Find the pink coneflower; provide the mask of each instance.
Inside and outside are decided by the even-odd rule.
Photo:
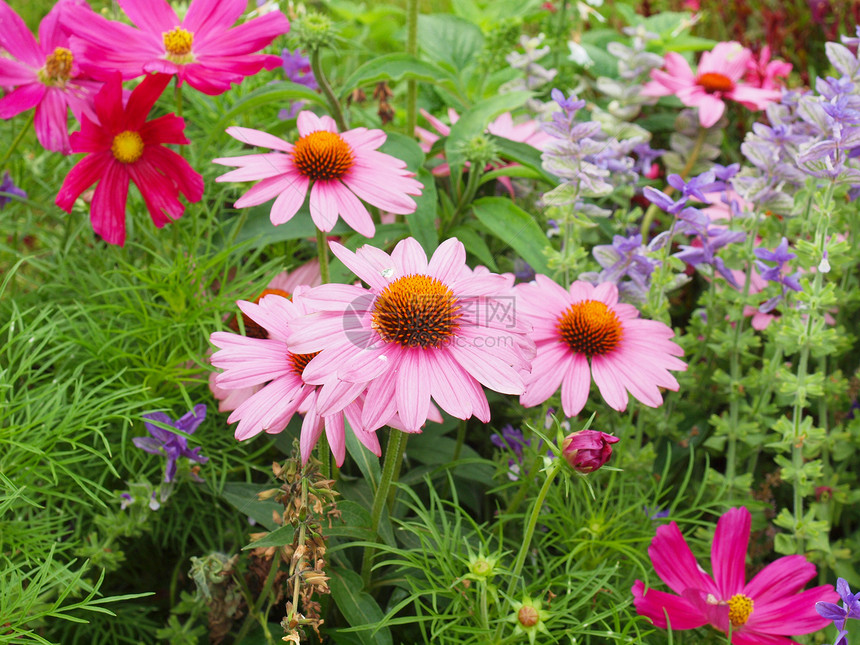
[[[537,352],[520,403],[529,408],[545,401],[561,387],[562,406],[566,417],[573,417],[582,410],[587,401],[592,375],[606,404],[618,411],[626,410],[629,393],[647,406],[656,407],[662,404],[661,387],[677,391],[679,384],[668,370],[685,370],[687,365],[675,357],[683,355],[683,350],[670,340],[674,335],[673,330],[661,322],[640,319],[638,310],[633,305],[618,303],[618,288],[610,282],[596,286],[577,280],[566,290],[544,275],[537,275],[534,281],[516,285],[518,315],[533,326]]]
[[[239,168],[216,178],[217,182],[262,180],[235,203],[236,208],[258,205],[275,198],[270,215],[272,224],[279,225],[289,221],[303,204],[310,188],[310,214],[317,228],[327,232],[332,230],[339,216],[352,228],[368,238],[375,234],[375,226],[361,199],[390,213],[407,214],[415,211],[416,203],[407,195],[420,195],[422,186],[406,168],[405,162],[376,150],[387,140],[383,130],[357,128],[339,134],[333,118],[326,116],[320,117],[309,111],[302,111],[297,120],[299,139],[294,144],[262,131],[239,127],[229,127],[226,132],[241,142],[276,150],[272,153],[213,159],[215,163]]]
[[[398,243],[391,255],[366,244],[354,253],[336,243],[329,243],[335,255],[371,288],[339,284],[320,285],[307,293],[307,297],[320,311],[295,322],[289,344],[291,352],[322,352],[306,367],[305,378],[312,383],[324,383],[333,376],[346,382],[367,384],[367,397],[361,419],[366,429],[378,429],[397,412],[406,430],[415,433],[426,420],[431,399],[451,415],[464,420],[474,415],[486,423],[490,417],[489,406],[481,385],[503,393],[520,394],[524,388],[521,372],[528,369],[530,353],[526,351],[528,329],[515,314],[508,278],[487,272],[472,272],[465,263],[464,244],[453,238],[441,243],[429,261],[418,242],[409,237]],[[338,409],[333,402],[326,408]]]
[[[60,0],[40,23],[38,42],[22,19],[4,2],[0,0],[0,50],[6,49],[12,58],[0,57],[0,86],[11,90],[0,101],[0,118],[8,119],[35,106],[34,125],[38,140],[44,148],[66,154],[71,152],[68,129],[68,110],[71,109],[76,118],[80,119],[83,113],[95,118],[90,105],[92,98],[102,84],[88,79],[83,75],[75,58],[69,48],[69,39],[60,28],[59,19],[62,8],[79,0]]]
[[[170,80],[169,75],[152,75],[143,80],[131,94],[127,104],[123,107],[121,78],[117,72],[95,96],[95,111],[102,123],[97,123],[84,116],[81,130],[71,135],[72,152],[88,154],[67,174],[55,203],[69,214],[77,197],[92,184],[98,182],[91,205],[91,220],[94,230],[108,242],[122,246],[125,240],[125,214],[130,180],[138,187],[154,224],[159,228],[183,215],[185,206],[178,199],[180,191],[190,203],[202,199],[204,184],[202,176],[194,171],[184,159],[163,144],[189,144],[183,133],[185,120],[172,114],[146,121],[148,114]]]
[[[238,440],[248,439],[264,431],[272,434],[282,432],[294,414],[304,412],[300,441],[301,458],[306,463],[324,428],[332,452],[339,467],[343,463],[345,452],[345,415],[357,438],[370,450],[378,455],[382,453],[375,433],[364,431],[361,422],[361,405],[356,400],[364,387],[342,382],[333,377],[320,387],[308,383],[303,377],[304,370],[316,353],[300,354],[289,351],[286,342],[294,319],[313,311],[302,297],[305,288],[299,287],[291,300],[274,294],[266,296],[258,304],[239,300],[238,305],[244,314],[265,330],[267,338],[254,338],[226,332],[216,332],[211,335],[211,342],[220,349],[211,356],[212,365],[225,371],[216,377],[216,384],[225,390],[264,386],[235,408],[228,419],[229,423],[239,421],[234,433]],[[342,412],[322,414],[317,400],[322,394],[341,405]]]
[[[321,279],[319,261],[314,259],[289,272],[285,271],[275,276],[253,302],[257,303],[266,296],[272,294],[279,295],[285,298],[291,298],[294,291],[300,286],[309,287],[320,285]],[[246,388],[222,388],[217,383],[218,372],[211,372],[209,379],[210,390],[219,403],[219,412],[232,411],[251,396],[261,389],[260,385],[250,386]],[[268,332],[245,314],[241,314],[245,335],[254,338],[268,338]],[[232,316],[227,324],[234,332],[239,333],[238,317]]]
[[[745,78],[746,82],[755,87],[766,89],[777,89],[781,86],[776,81],[777,77],[786,78],[792,69],[792,64],[781,60],[771,60],[771,51],[769,46],[765,45],[760,51],[758,56],[752,55],[747,64],[747,70]]]
[[[746,583],[745,561],[749,539],[751,516],[747,508],[732,508],[719,519],[711,550],[713,578],[699,566],[675,522],[659,527],[648,551],[656,573],[677,595],[645,588],[643,581],[636,580],[632,590],[637,613],[647,617],[658,627],[685,630],[709,625],[726,634],[731,630],[731,644],[736,645],[798,645],[787,636],[811,633],[825,628],[830,621],[819,616],[814,609],[816,601],[838,601],[838,595],[830,584],[802,591],[803,586],[816,575],[816,567],[800,555],[785,556],[768,565]]]
[[[736,42],[722,42],[717,44],[711,52],[705,52],[702,56],[695,74],[682,56],[671,51],[665,55],[665,70],[652,70],[651,75],[652,80],[645,85],[641,94],[655,97],[671,95],[677,96],[684,105],[699,108],[699,119],[702,127],[712,127],[725,111],[724,99],[731,99],[752,110],[761,110],[770,103],[781,100],[781,91],[756,87],[742,82],[752,55],[750,51]]]
[[[129,18],[138,28],[108,20],[84,7],[67,6],[63,20],[64,26],[72,35],[72,48],[83,70],[98,78],[118,70],[126,80],[154,72],[176,75],[180,84],[184,82],[205,94],[218,95],[263,68],[275,69],[284,62],[279,56],[253,54],[271,43],[274,38],[289,31],[289,22],[280,11],[272,11],[232,28],[247,7],[246,0],[192,0],[181,22],[167,0],[121,0],[120,5]]]

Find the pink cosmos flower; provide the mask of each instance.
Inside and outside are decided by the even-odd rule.
[[[647,617],[658,627],[685,630],[709,625],[728,635],[731,625],[731,644],[736,645],[799,645],[787,636],[811,633],[825,628],[830,621],[819,616],[814,609],[816,601],[838,601],[838,595],[830,584],[802,591],[803,586],[816,575],[816,567],[800,555],[785,556],[768,565],[746,583],[745,561],[750,532],[751,514],[746,508],[732,508],[719,519],[711,550],[713,578],[699,566],[675,522],[659,527],[648,551],[657,574],[677,595],[645,588],[643,581],[637,580],[631,590],[637,612]]]
[[[735,100],[751,110],[760,110],[770,103],[780,100],[781,92],[774,89],[763,89],[742,82],[752,55],[749,50],[734,41],[718,43],[711,52],[704,52],[695,75],[686,60],[679,54],[672,52],[665,54],[665,70],[651,70],[651,80],[642,88],[642,95],[654,97],[676,95],[687,106],[699,108],[699,119],[702,127],[711,127],[720,119],[725,109],[724,99]]]
[[[275,276],[253,302],[258,303],[264,296],[272,294],[279,295],[286,298],[291,298],[294,291],[300,286],[310,287],[319,285],[321,281],[319,261],[314,259],[289,272],[285,271]],[[222,388],[217,383],[218,372],[210,372],[209,381],[210,390],[215,398],[219,401],[219,412],[232,411],[251,396],[261,389],[260,385],[250,386],[246,388]],[[242,313],[245,335],[254,338],[268,338],[268,332],[246,315]],[[239,325],[236,317],[232,317],[227,325],[235,332],[239,334]]]
[[[96,95],[94,107],[100,124],[84,116],[81,130],[70,135],[72,152],[88,154],[68,173],[56,198],[56,205],[70,213],[77,197],[93,183],[97,183],[91,206],[91,220],[94,230],[108,242],[122,246],[125,240],[125,219],[129,182],[133,182],[140,191],[154,224],[159,228],[183,215],[185,206],[177,199],[180,191],[190,203],[202,199],[204,184],[202,176],[194,171],[184,159],[163,144],[189,144],[183,133],[185,120],[171,113],[147,122],[148,114],[170,80],[168,75],[147,76],[132,92],[127,104],[123,107],[121,78],[117,72]]]
[[[618,288],[610,282],[596,286],[578,280],[567,290],[540,273],[533,282],[517,284],[517,315],[532,325],[537,351],[520,403],[529,408],[545,401],[561,387],[561,402],[566,417],[573,417],[583,409],[587,400],[592,375],[606,404],[618,411],[626,410],[629,393],[647,406],[656,407],[662,404],[661,387],[677,391],[680,385],[668,370],[685,370],[687,365],[675,357],[683,355],[683,350],[671,340],[675,333],[666,325],[657,321],[638,319],[639,312],[633,305],[618,303]]]
[[[60,27],[60,14],[64,6],[72,5],[83,0],[60,0],[40,23],[38,42],[24,22],[4,1],[0,0],[0,50],[6,49],[12,58],[0,57],[0,87],[9,88],[9,93],[0,100],[0,118],[8,119],[35,106],[34,126],[39,143],[48,150],[69,154],[68,111],[70,107],[77,120],[84,114],[96,119],[89,103],[102,84],[84,76],[69,47],[69,39]]]
[[[289,221],[304,203],[310,186],[310,214],[317,228],[327,232],[332,230],[339,216],[352,228],[368,238],[375,234],[375,226],[362,200],[396,215],[415,212],[416,204],[408,195],[420,195],[422,186],[407,169],[403,161],[377,150],[386,140],[385,132],[375,129],[357,128],[338,134],[334,120],[327,116],[319,117],[309,111],[302,111],[297,120],[299,139],[293,144],[263,131],[239,127],[228,127],[227,133],[242,142],[271,149],[276,152],[214,159],[215,163],[239,168],[216,178],[217,182],[262,180],[235,203],[236,208],[258,205],[275,198],[270,215],[272,224],[279,225]]]
[[[239,300],[238,305],[244,314],[266,331],[267,338],[254,338],[226,332],[216,332],[211,335],[211,342],[220,349],[211,356],[212,365],[225,371],[216,376],[216,385],[225,389],[261,388],[236,407],[228,419],[229,424],[239,421],[234,433],[238,440],[248,439],[264,431],[273,434],[283,431],[295,413],[305,413],[300,436],[300,453],[305,463],[323,430],[339,467],[345,458],[345,415],[357,439],[377,456],[382,453],[375,433],[364,431],[361,422],[361,405],[356,400],[363,390],[362,386],[341,382],[332,377],[319,387],[307,382],[302,373],[315,354],[299,354],[288,351],[286,342],[294,320],[314,310],[302,296],[306,292],[304,287],[298,287],[291,300],[275,294],[267,295],[258,304]],[[318,398],[324,394],[343,404],[339,412],[322,414]]]
[[[366,429],[378,429],[397,413],[407,432],[416,432],[426,420],[432,399],[451,415],[464,420],[474,415],[486,423],[490,417],[489,406],[481,385],[503,393],[520,394],[524,388],[522,372],[528,370],[532,343],[525,335],[529,329],[513,312],[513,299],[508,295],[510,280],[503,276],[468,269],[464,245],[453,237],[440,244],[429,261],[420,245],[412,237],[400,241],[390,255],[367,244],[354,253],[334,242],[329,245],[336,256],[371,288],[340,284],[321,285],[308,292],[306,296],[319,311],[295,322],[289,342],[290,352],[322,352],[307,365],[304,376],[309,383],[326,383],[331,377],[368,387],[361,420]],[[336,410],[342,403],[331,401],[323,405],[324,410]]]
[[[253,54],[271,43],[274,38],[289,31],[289,22],[280,11],[272,11],[232,28],[247,7],[247,0],[192,0],[181,22],[167,0],[119,0],[119,4],[136,28],[129,25],[108,20],[85,7],[68,6],[64,16],[64,27],[70,32],[72,48],[83,70],[100,79],[118,69],[125,80],[153,72],[176,75],[179,83],[185,82],[205,94],[218,95],[263,68],[270,70],[279,67],[283,61],[279,56]]]

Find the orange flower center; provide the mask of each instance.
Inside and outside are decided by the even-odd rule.
[[[306,366],[312,359],[321,352],[315,352],[308,354],[295,354],[289,353],[289,357],[293,365],[294,372],[300,377],[301,377]]]
[[[313,180],[329,180],[340,179],[354,164],[354,157],[352,149],[338,134],[326,131],[316,131],[302,137],[295,143],[292,155],[294,164],[301,174]]]
[[[704,73],[697,77],[697,84],[704,88],[708,93],[725,92],[731,91],[734,87],[734,82],[725,75],[717,73]]]
[[[123,163],[134,163],[142,156],[144,149],[144,143],[139,133],[135,131],[124,131],[115,136],[112,143],[111,150],[114,157],[119,161]]]
[[[533,606],[525,605],[518,610],[517,616],[518,622],[524,627],[534,627],[539,621],[539,615],[537,609]]]
[[[265,328],[254,321],[246,314],[241,313],[246,337],[265,339],[270,338]],[[289,299],[291,298],[291,294],[285,291],[278,289],[265,289],[253,302],[258,304],[261,299],[267,295],[274,294]],[[235,333],[239,333],[238,317],[233,316],[228,325]]]
[[[47,85],[64,85],[66,81],[70,78],[72,70],[73,56],[71,50],[61,47],[57,47],[52,54],[47,57],[44,67],[39,71],[39,78],[41,82]]]
[[[602,302],[593,300],[586,300],[570,305],[558,319],[557,328],[562,339],[573,351],[587,356],[602,355],[609,353],[617,347],[623,336],[623,329],[620,321],[615,312]]]
[[[460,308],[451,290],[439,280],[425,275],[410,275],[399,278],[388,285],[377,297],[372,315],[372,326],[386,342],[396,342],[405,347],[437,347],[450,338],[458,328],[458,320],[461,316],[458,312]]]
[[[739,627],[745,624],[748,620],[753,610],[754,603],[752,599],[742,594],[736,594],[728,601],[729,611],[729,619],[733,627]]]
[[[176,27],[170,31],[163,33],[163,43],[167,53],[167,59],[175,63],[181,64],[190,62],[192,58],[191,53],[194,34],[180,27]]]

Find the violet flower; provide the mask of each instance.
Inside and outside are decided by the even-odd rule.
[[[6,204],[13,200],[13,196],[23,199],[27,199],[27,193],[15,185],[8,171],[4,173],[2,182],[0,182],[0,193],[6,193],[7,195],[0,194],[0,209],[4,208]]]
[[[312,90],[318,90],[318,84],[312,71],[309,58],[302,55],[298,49],[291,53],[288,49],[283,49],[281,55],[283,62],[282,67],[286,77],[291,82],[303,85]],[[295,118],[305,105],[305,101],[296,101],[290,104],[289,108],[280,110],[278,117],[282,120],[287,120]]]
[[[156,422],[162,426],[167,426],[186,434],[193,434],[205,418],[207,410],[206,404],[198,404],[190,411],[174,422],[165,413],[157,412],[143,415],[143,419],[148,419],[145,425],[151,437],[136,437],[132,440],[136,446],[146,452],[164,456],[167,460],[165,470],[164,483],[171,483],[176,475],[177,461],[180,457],[185,457],[192,461],[202,464],[207,462],[209,458],[199,455],[200,447],[188,449],[187,440],[184,436],[148,421]]]
[[[620,293],[626,301],[640,303],[645,301],[650,287],[651,276],[660,263],[652,255],[663,247],[668,240],[668,232],[663,232],[653,238],[647,246],[643,245],[641,234],[635,234],[629,237],[615,235],[611,245],[596,245],[591,253],[604,270],[598,272],[591,272],[580,274],[579,278],[596,285],[605,282],[611,282],[617,285]]]
[[[842,601],[842,607],[834,603],[820,601],[816,603],[815,608],[818,614],[824,618],[833,621],[838,633],[835,645],[848,645],[847,636],[848,632],[845,628],[846,619],[860,619],[860,593],[852,594],[846,579],[838,578],[836,589]]]
[[[784,236],[780,244],[772,251],[765,248],[754,249],[754,254],[758,259],[754,262],[762,278],[782,286],[782,292],[777,296],[768,300],[759,307],[760,313],[769,313],[783,300],[788,290],[802,291],[798,278],[801,273],[797,272],[791,275],[787,275],[786,264],[797,256],[788,251],[788,241]],[[765,262],[775,262],[776,266],[768,266]]]
[[[722,259],[717,255],[717,251],[731,243],[739,242],[745,240],[745,233],[741,231],[733,231],[719,228],[707,229],[707,234],[697,236],[701,246],[681,245],[681,251],[673,255],[694,267],[700,264],[709,264],[719,273],[735,288],[740,288],[731,270],[727,268]]]

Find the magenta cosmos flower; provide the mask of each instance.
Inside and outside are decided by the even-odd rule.
[[[633,305],[618,303],[618,288],[609,282],[596,286],[576,280],[567,291],[544,275],[537,275],[533,282],[516,285],[517,314],[533,326],[537,352],[520,403],[529,408],[547,400],[561,387],[561,400],[565,415],[571,417],[579,414],[587,401],[592,375],[606,404],[618,411],[626,410],[629,393],[647,406],[656,407],[663,403],[659,387],[677,390],[679,385],[668,370],[685,370],[687,365],[675,357],[683,355],[683,350],[670,340],[674,335],[673,330],[661,322],[639,319],[639,311]]]
[[[367,395],[361,419],[366,429],[378,429],[397,413],[406,431],[417,432],[428,417],[432,398],[444,410],[461,420],[475,416],[486,423],[490,418],[489,406],[481,385],[502,393],[519,394],[524,390],[523,375],[533,354],[532,344],[525,334],[529,329],[515,316],[509,278],[487,272],[472,272],[465,264],[466,256],[463,244],[454,238],[444,241],[429,260],[416,240],[409,238],[400,241],[390,255],[367,244],[354,253],[334,242],[329,243],[334,254],[371,288],[341,284],[323,284],[305,294],[319,312],[295,321],[289,343],[291,352],[322,352],[309,363],[303,376],[311,383],[325,383],[334,376],[345,382],[367,384]],[[326,409],[337,410],[337,402],[329,402]]]
[[[123,106],[121,81],[118,73],[96,94],[94,107],[100,123],[94,122],[84,115],[81,131],[71,134],[72,152],[88,154],[67,174],[55,203],[69,214],[77,197],[92,184],[98,182],[91,205],[91,220],[94,230],[109,243],[123,246],[125,239],[125,214],[130,180],[138,187],[153,221],[158,228],[182,216],[184,208],[178,197],[180,191],[190,203],[202,199],[204,184],[202,176],[194,171],[184,159],[163,144],[189,144],[183,133],[185,120],[170,113],[147,122],[148,114],[170,80],[169,75],[152,75],[143,80],[131,93],[127,105]]]
[[[712,127],[725,111],[725,98],[741,103],[750,110],[761,110],[769,103],[781,100],[781,91],[756,87],[742,82],[752,57],[751,52],[736,42],[723,42],[717,44],[711,52],[705,52],[702,56],[695,75],[686,60],[679,54],[672,52],[665,54],[665,70],[652,70],[651,75],[652,80],[645,85],[641,94],[654,97],[676,95],[687,106],[699,108],[699,120],[703,127]]]
[[[382,453],[375,432],[365,432],[361,421],[364,387],[330,378],[321,387],[307,382],[303,372],[316,354],[295,354],[287,349],[286,340],[296,319],[313,311],[303,296],[307,292],[305,287],[297,287],[292,300],[274,294],[266,296],[258,304],[239,301],[239,307],[266,335],[263,339],[224,332],[214,332],[210,341],[220,349],[211,356],[212,365],[225,370],[216,376],[216,385],[224,390],[258,388],[237,406],[228,419],[229,424],[238,421],[235,433],[237,439],[246,440],[262,432],[278,433],[284,430],[295,413],[304,414],[300,436],[301,459],[306,462],[324,429],[331,450],[339,467],[345,459],[345,417],[359,441],[378,456]],[[323,396],[343,409],[332,413],[322,413],[320,403]],[[441,416],[436,409],[430,411],[429,418],[441,422]],[[400,428],[399,419],[389,418],[389,424]]]
[[[728,635],[731,626],[731,644],[736,645],[799,645],[787,636],[811,633],[825,628],[831,622],[815,613],[815,603],[819,601],[836,601],[838,596],[831,584],[800,591],[816,574],[816,567],[800,555],[785,556],[768,565],[746,583],[745,562],[749,538],[751,516],[747,508],[732,508],[719,519],[711,548],[713,578],[699,566],[675,522],[659,527],[648,551],[656,573],[677,595],[645,588],[643,581],[636,580],[632,590],[637,613],[647,617],[658,627],[685,630],[709,625]]]
[[[216,95],[230,89],[231,83],[239,84],[246,76],[255,74],[265,67],[270,70],[279,67],[283,61],[279,56],[253,54],[269,45],[274,38],[289,31],[289,22],[280,11],[272,11],[232,28],[247,7],[247,0],[192,0],[181,22],[167,0],[119,0],[119,5],[138,29],[126,24],[108,20],[84,7],[67,7],[64,18],[64,27],[71,33],[73,52],[80,57],[81,68],[98,79],[118,69],[125,80],[149,73],[164,73],[177,76],[179,83],[185,82],[205,94]]]
[[[352,228],[367,238],[375,235],[375,226],[361,199],[390,213],[407,214],[415,211],[416,203],[407,195],[420,195],[422,186],[406,168],[405,162],[377,150],[386,140],[385,132],[375,129],[357,128],[338,134],[334,120],[327,116],[320,117],[309,111],[302,111],[297,120],[299,138],[294,145],[260,130],[238,127],[229,127],[226,132],[243,143],[272,149],[277,152],[215,159],[215,163],[239,168],[216,178],[217,182],[262,180],[235,203],[236,209],[257,205],[275,198],[270,215],[272,224],[279,225],[289,221],[301,208],[310,187],[310,214],[317,228],[327,232],[332,230],[339,216]]]
[[[60,13],[64,6],[76,4],[79,0],[60,0],[41,22],[38,42],[22,19],[4,2],[0,0],[0,50],[5,48],[12,58],[0,57],[0,87],[13,88],[0,102],[0,118],[8,119],[35,106],[34,126],[38,140],[44,148],[66,154],[71,152],[68,129],[68,108],[79,120],[84,113],[95,119],[90,103],[102,83],[89,80],[83,75],[69,47],[69,39],[60,27]]]

